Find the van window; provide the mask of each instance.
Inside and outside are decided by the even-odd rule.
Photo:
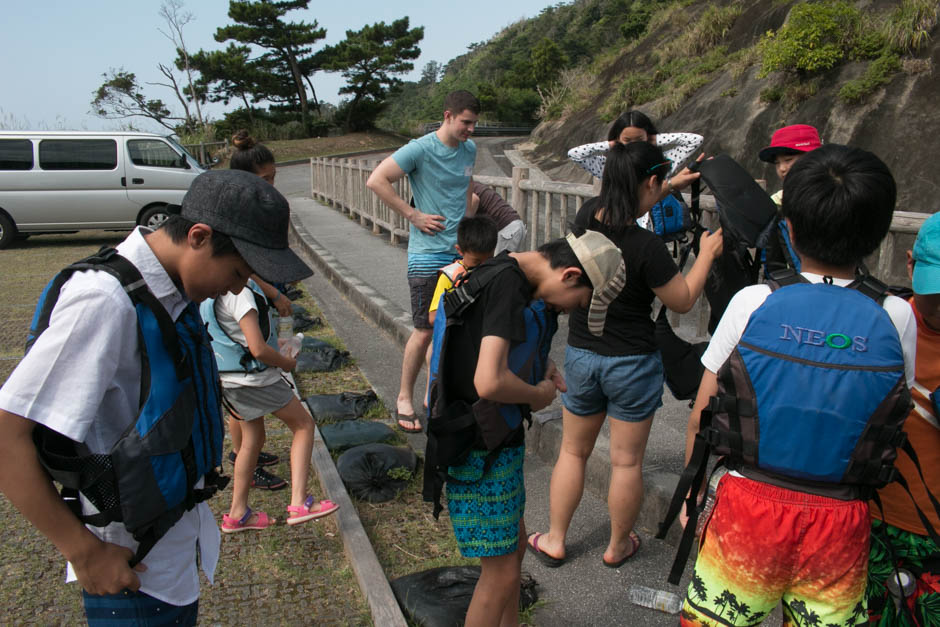
[[[40,168],[44,170],[114,170],[117,165],[117,152],[116,141],[111,139],[52,139],[39,141],[39,160]]]
[[[33,166],[33,151],[32,142],[27,139],[0,139],[0,170],[31,170]]]
[[[159,140],[127,140],[128,153],[132,162],[136,165],[141,166],[184,168],[181,164],[181,156],[165,143]]]

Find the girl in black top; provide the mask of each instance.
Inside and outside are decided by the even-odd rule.
[[[645,142],[613,145],[607,157],[600,196],[585,203],[576,216],[575,227],[600,231],[618,245],[623,253],[627,277],[623,290],[608,309],[603,334],[596,337],[587,328],[587,309],[571,312],[565,364],[567,391],[563,396],[563,441],[552,477],[550,491],[550,532],[530,535],[528,540],[532,551],[545,563],[557,567],[565,557],[565,536],[583,491],[585,465],[606,417],[611,416],[610,435],[611,475],[608,502],[611,521],[611,537],[603,558],[604,565],[617,568],[639,548],[639,538],[632,530],[643,498],[642,462],[654,412],[660,406],[664,380],[661,358],[655,344],[651,305],[656,296],[672,311],[687,313],[699,297],[712,262],[722,252],[721,232],[702,234],[699,254],[688,276],[681,275],[661,238],[637,225],[636,220],[647,213],[657,201],[670,163],[659,148]]]

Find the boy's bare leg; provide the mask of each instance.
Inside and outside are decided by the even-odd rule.
[[[468,610],[465,623],[466,627],[486,627],[497,624],[501,627],[513,627],[519,625],[518,618],[521,578],[521,566],[525,551],[526,535],[524,521],[519,522],[519,541],[517,549],[514,553],[501,556],[481,558],[481,575],[475,588]]]
[[[405,346],[402,367],[402,373],[399,394],[397,400],[397,412],[401,415],[414,415],[413,397],[415,384],[432,338],[432,329],[422,329],[414,328]]]

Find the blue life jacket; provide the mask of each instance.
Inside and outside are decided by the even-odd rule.
[[[253,373],[264,371],[268,366],[253,357],[246,346],[232,338],[218,322],[217,313],[218,303],[216,299],[207,299],[200,304],[200,311],[207,324],[212,346],[220,372],[230,372]],[[265,296],[255,281],[249,278],[246,288],[252,291],[258,311],[259,326],[267,344],[278,351],[277,323],[273,308],[269,305]]]
[[[881,304],[888,291],[885,285],[865,274],[845,288],[825,283],[811,284],[791,269],[772,273],[769,283],[773,293],[752,313],[737,346],[717,373],[718,393],[703,410],[690,461],[683,472],[657,537],[662,539],[685,502],[689,518],[668,581],[678,583],[694,537],[698,514],[696,498],[704,479],[710,451],[724,456],[723,463],[746,477],[789,489],[841,499],[868,499],[876,489],[900,478],[894,467],[898,447],[912,454],[902,427],[913,405],[906,380],[903,351],[897,330]]]
[[[510,404],[481,399],[473,403],[448,398],[446,381],[442,379],[442,372],[455,370],[446,364],[451,360],[465,360],[465,356],[452,354],[448,350],[448,340],[456,328],[463,325],[465,314],[474,304],[486,285],[502,271],[523,272],[509,256],[501,255],[483,263],[459,278],[453,289],[442,296],[442,306],[438,308],[432,338],[431,373],[429,401],[430,415],[425,459],[424,500],[433,502],[435,518],[441,512],[440,497],[445,481],[457,481],[448,474],[449,467],[460,465],[473,449],[488,451],[483,473],[485,474],[502,447],[512,440],[522,427],[523,420],[531,421],[531,410],[527,404]],[[511,344],[507,361],[509,369],[527,383],[534,385],[544,378],[552,339],[557,329],[557,312],[549,309],[542,300],[534,300],[524,308],[525,340]],[[472,379],[475,374],[468,362],[466,370],[459,375]]]
[[[53,478],[62,485],[62,497],[81,521],[98,527],[120,521],[140,544],[131,565],[138,563],[164,534],[188,511],[226,486],[229,478],[219,476],[216,470],[221,464],[223,431],[218,373],[206,330],[195,304],[189,303],[175,323],[151,291],[135,266],[112,249],[103,249],[98,254],[64,268],[45,288],[38,302],[27,340],[27,353],[48,324],[62,286],[75,271],[92,270],[109,272],[120,281],[136,309],[141,367],[140,409],[137,418],[107,454],[92,454],[85,445],[38,424],[33,433],[40,461]],[[98,514],[82,515],[78,496],[79,491],[99,510]],[[204,488],[194,487],[204,477]]]
[[[897,446],[903,444],[903,425],[912,405],[905,377],[904,360],[898,332],[880,302],[858,290],[826,284],[811,284],[792,272],[800,280],[778,288],[772,281],[772,292],[750,318],[739,343],[718,374],[719,394],[710,401],[711,425],[704,434],[716,453],[729,455],[745,475],[797,490],[833,495],[825,486],[878,488],[893,480]],[[857,490],[850,498],[860,498]]]

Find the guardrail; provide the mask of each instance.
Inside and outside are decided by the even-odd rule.
[[[513,167],[512,177],[475,175],[474,180],[493,188],[520,214],[528,229],[528,249],[535,249],[543,243],[565,235],[569,225],[585,200],[599,194],[599,184],[592,185],[557,182],[540,182],[529,180],[529,168]],[[368,159],[312,158],[310,162],[312,198],[357,218],[362,226],[371,228],[374,234],[387,233],[393,245],[409,238],[409,224],[405,219],[385,205],[364,183],[379,161]],[[906,251],[911,248],[917,232],[928,214],[900,211],[895,211],[890,230],[879,250],[866,261],[876,276],[889,283],[909,284],[906,272]],[[703,194],[700,201],[704,225],[713,230],[719,226],[714,196]],[[398,195],[406,201],[411,199],[410,184],[406,176],[394,184]],[[699,335],[704,335],[708,317],[707,305],[699,307]],[[674,323],[679,317],[670,315]],[[684,194],[688,203],[690,195]]]

